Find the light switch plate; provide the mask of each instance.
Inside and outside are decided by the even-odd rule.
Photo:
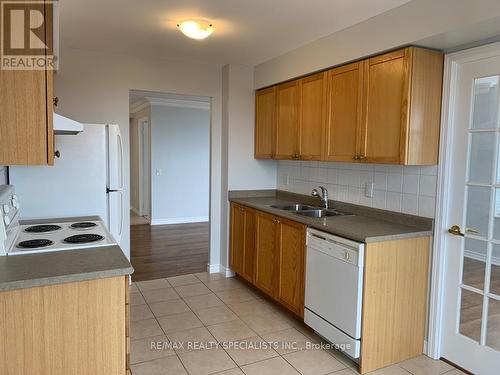
[[[374,183],[372,182],[367,182],[365,185],[365,196],[369,198],[371,198],[373,197]]]

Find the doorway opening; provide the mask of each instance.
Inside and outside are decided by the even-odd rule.
[[[131,90],[129,95],[130,101],[130,124],[131,248],[131,262],[135,270],[133,280],[138,281],[158,279],[206,271],[209,260],[210,140],[210,98],[194,96]]]

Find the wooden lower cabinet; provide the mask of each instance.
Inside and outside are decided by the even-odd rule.
[[[305,243],[306,226],[296,222],[236,204],[231,203],[231,234],[230,263],[232,270],[295,314],[301,317],[303,316],[305,282],[304,284]]]
[[[273,298],[276,297],[277,275],[278,249],[278,220],[275,216],[265,213],[257,211],[256,214],[256,262],[255,285],[264,292]]]
[[[304,313],[305,267],[305,245],[306,227],[299,223],[284,219],[279,219],[277,248],[278,266],[278,273],[277,300],[298,316],[303,317]]]
[[[128,282],[128,276],[108,278],[0,292],[0,374],[5,375],[89,375],[122,375],[126,373],[126,286],[124,279]]]
[[[230,268],[252,284],[254,282],[255,268],[255,211],[250,208],[235,204],[231,206],[231,240]]]

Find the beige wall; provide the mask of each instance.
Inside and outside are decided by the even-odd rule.
[[[66,48],[62,45],[60,69],[55,76],[55,93],[59,98],[58,113],[79,121],[89,123],[118,123],[122,132],[126,151],[125,162],[126,181],[129,181],[129,126],[129,90],[133,89],[211,97],[212,102],[211,127],[211,215],[210,220],[212,224],[210,229],[211,253],[210,263],[220,264],[220,219],[222,190],[221,189],[221,69],[218,65],[182,61],[148,60],[125,55]],[[130,254],[130,240],[128,230],[123,237],[122,247],[126,255]],[[130,187],[127,182],[125,194],[126,213],[129,209],[130,197],[129,198]],[[129,215],[125,219],[125,227],[129,225]]]
[[[256,66],[255,71],[254,87],[259,88],[322,69],[407,44],[418,44],[423,40],[434,47],[447,48],[451,47],[446,41],[455,38],[453,43],[458,44],[470,42],[463,30],[468,30],[472,28],[478,30],[484,28],[485,34],[476,33],[475,38],[488,37],[487,33],[496,32],[489,24],[490,20],[500,16],[500,0],[414,0],[404,5],[343,30],[313,42]],[[431,39],[435,36],[437,41],[440,35],[445,35],[437,44]]]

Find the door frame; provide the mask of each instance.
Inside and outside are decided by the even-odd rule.
[[[437,359],[441,357],[442,324],[444,303],[446,260],[445,247],[447,235],[447,224],[446,219],[450,203],[447,193],[451,186],[451,163],[452,145],[454,133],[453,129],[456,93],[459,69],[460,65],[465,63],[489,58],[496,55],[500,56],[500,42],[460,51],[445,55],[444,79],[440,136],[439,156],[434,234],[431,277],[431,284],[429,304],[428,339],[426,354],[432,358]]]
[[[146,116],[138,119],[138,135],[139,143],[138,141],[139,157],[138,169],[139,181],[139,206],[138,208],[140,216],[145,216],[146,212],[144,212],[144,197],[146,188],[146,184],[143,177],[146,169],[146,165],[151,165],[150,128],[150,119]],[[145,122],[147,123],[148,139],[148,150],[144,150],[144,131],[143,131]],[[151,183],[149,181],[149,191],[148,199],[150,200],[151,194]],[[149,213],[148,217],[151,218],[151,204],[149,204]],[[144,154],[144,153],[147,152],[147,161]]]

